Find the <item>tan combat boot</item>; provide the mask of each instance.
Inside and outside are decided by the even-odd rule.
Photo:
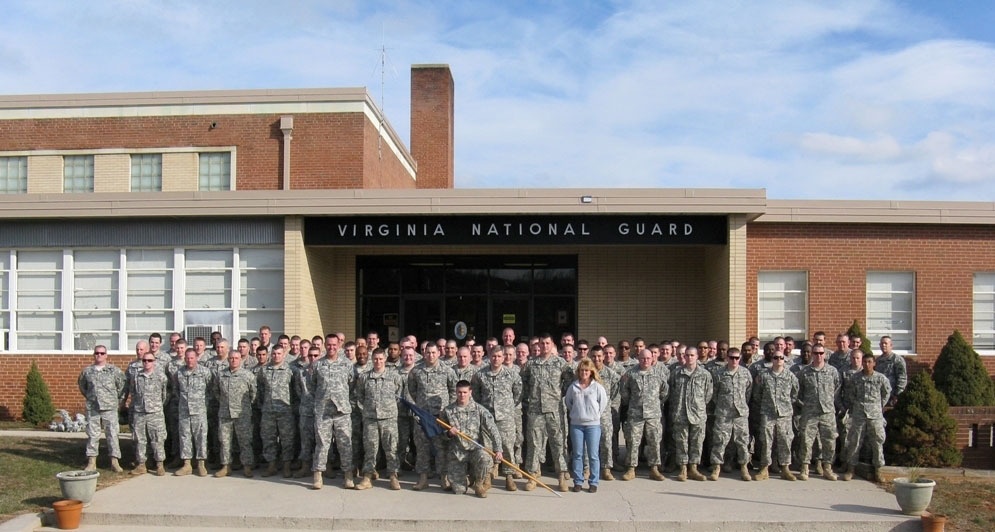
[[[188,459],[184,459],[182,462],[182,466],[173,474],[176,476],[183,476],[190,475],[192,472],[191,461]]]
[[[816,466],[815,473],[817,476],[824,475],[824,470],[823,463],[820,461],[816,461]]]
[[[266,470],[262,474],[263,477],[270,477],[276,474],[277,470],[277,466],[275,462],[270,462],[267,466]]]
[[[843,481],[850,481],[853,477],[854,471],[854,467],[851,465],[847,465],[840,479]]]
[[[322,489],[323,485],[323,476],[321,471],[313,471],[313,478],[312,489],[317,490]]]
[[[147,473],[147,469],[145,464],[143,463],[134,468],[130,473],[132,475],[143,475]]]
[[[722,466],[720,465],[713,465],[711,473],[708,475],[707,479],[710,481],[717,481],[719,478]]]
[[[615,480],[610,468],[602,468],[601,473],[601,480],[608,481],[610,481]]]
[[[401,489],[396,473],[391,473],[389,479],[390,483],[388,488],[396,491]]]
[[[620,477],[622,481],[629,481],[635,478],[635,468],[631,467],[630,467],[626,469],[626,470],[621,477]]]
[[[649,472],[649,479],[656,481],[664,481],[664,476],[659,470],[659,466],[651,466]]]
[[[423,490],[428,487],[428,476],[425,472],[419,475],[419,481],[411,488],[417,492]]]
[[[688,467],[686,464],[680,466],[680,469],[676,480],[681,481],[686,481],[688,477]]]
[[[822,475],[824,479],[831,481],[836,481],[837,477],[832,468],[832,464],[830,462],[826,462],[822,464]]]
[[[782,479],[795,482],[796,478],[790,470],[788,465],[782,465],[780,468],[780,475]]]
[[[748,465],[745,463],[740,465],[740,469],[741,479],[744,481],[751,481],[752,479],[751,475],[748,470]]]
[[[344,472],[343,489],[355,489],[354,476],[352,470]]]
[[[444,491],[453,492],[453,487],[451,482],[447,475],[443,475],[440,482],[441,486]]]
[[[291,464],[290,462],[286,462],[283,466],[282,477],[285,478],[291,478],[293,474],[292,471]]]
[[[119,462],[120,461],[116,458],[111,457],[111,467],[114,472],[119,473],[123,472],[123,468],[120,466]]]
[[[164,476],[166,472],[163,461],[157,461],[156,464],[156,469],[155,474],[158,476]]]
[[[536,488],[537,484],[536,480],[532,479],[537,477],[541,474],[537,471],[538,472],[530,472],[530,474],[533,478],[528,479],[524,487],[524,491],[532,491]]]
[[[689,466],[688,477],[693,480],[698,481],[703,481],[707,478],[698,471],[697,464],[690,464]]]
[[[87,457],[87,464],[84,469],[84,471],[95,471],[96,469],[96,457]]]
[[[805,481],[809,479],[809,464],[802,464],[800,468],[800,472],[798,476],[797,475],[798,480]]]
[[[517,486],[515,483],[514,476],[510,474],[505,477],[505,483],[506,491],[511,491],[509,492],[517,491]]]
[[[215,478],[223,478],[227,476],[228,476],[229,472],[230,472],[228,464],[224,464],[214,475]]]
[[[355,490],[363,490],[368,489],[372,487],[372,480],[371,475],[363,475],[359,483],[355,485]]]
[[[769,467],[764,465],[753,478],[753,480],[758,481],[763,481],[769,479]]]
[[[205,464],[205,460],[197,460],[196,467],[196,475],[202,477],[206,477],[208,473]]]
[[[253,470],[252,466],[246,465],[245,465],[243,469],[243,473],[246,478],[253,478],[254,476]]]
[[[569,491],[568,480],[568,474],[565,472],[561,472],[559,475],[559,483],[558,487],[559,491],[565,493]]]
[[[296,478],[305,478],[311,473],[310,468],[303,464],[299,469],[295,471],[293,477]]]
[[[487,494],[488,488],[486,484],[478,480],[473,485],[474,494],[479,498],[486,498]]]

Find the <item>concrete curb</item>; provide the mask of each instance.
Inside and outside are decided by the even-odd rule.
[[[23,514],[5,522],[0,525],[0,532],[31,532],[43,526],[42,514]]]

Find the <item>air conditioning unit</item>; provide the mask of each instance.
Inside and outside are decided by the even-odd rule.
[[[210,345],[210,337],[213,332],[220,331],[224,336],[224,326],[219,324],[214,325],[189,325],[185,327],[184,337],[190,346],[194,339],[200,337],[205,339]]]

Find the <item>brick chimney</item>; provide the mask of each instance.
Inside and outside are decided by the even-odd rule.
[[[424,64],[411,66],[411,153],[417,163],[417,189],[433,189],[454,188],[454,82],[449,66],[442,64]]]

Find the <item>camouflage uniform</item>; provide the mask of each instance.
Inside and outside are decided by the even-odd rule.
[[[538,472],[545,453],[548,440],[557,473],[568,473],[565,457],[565,436],[563,430],[563,407],[560,388],[563,369],[567,363],[555,353],[545,359],[538,357],[529,360],[521,372],[523,384],[523,401],[527,404],[525,433],[528,450],[526,458],[526,469],[531,472]]]
[[[297,364],[306,358],[302,356],[292,367],[294,373],[293,382],[298,400],[297,411],[297,424],[299,436],[298,456],[303,470],[311,471],[315,440],[314,396],[311,387],[311,378],[313,370],[313,364]]]
[[[802,465],[810,463],[812,455],[813,445],[818,436],[821,455],[818,460],[824,463],[833,461],[835,453],[835,441],[837,437],[836,416],[837,405],[841,402],[841,382],[838,370],[827,364],[820,368],[816,368],[810,365],[803,368],[798,374],[799,386],[799,399],[802,403],[800,429],[802,434],[800,459]]]
[[[841,372],[845,371],[851,365],[851,360],[850,351],[848,350],[841,350],[835,351],[829,355],[827,362]]]
[[[478,372],[479,368],[471,364],[464,368],[460,368],[453,364],[452,369],[456,377],[457,382],[461,380],[471,381],[474,375]]]
[[[503,365],[495,372],[489,367],[483,368],[474,375],[471,384],[474,401],[492,414],[503,445],[501,450],[507,461],[513,461],[515,456],[514,444],[516,436],[516,417],[521,418],[518,414],[521,401],[522,385],[520,375]],[[502,475],[512,474],[512,468],[502,464]]]
[[[129,379],[130,394],[132,398],[130,411],[131,419],[132,438],[135,444],[136,465],[144,465],[147,459],[147,445],[151,443],[153,450],[153,457],[156,462],[163,462],[165,458],[165,447],[166,429],[164,413],[164,406],[166,402],[168,385],[165,373],[159,370],[154,370],[150,373],[139,372]]]
[[[279,365],[269,364],[260,371],[257,378],[257,388],[261,411],[260,434],[263,444],[263,455],[268,464],[274,464],[278,457],[285,465],[294,459],[296,444],[296,430],[292,408],[294,391],[292,384],[293,373],[287,361]]]
[[[620,379],[620,394],[623,407],[628,406],[628,415],[623,427],[627,449],[627,467],[634,468],[638,463],[638,455],[644,435],[646,440],[646,461],[649,466],[661,466],[660,447],[663,432],[662,419],[664,408],[670,389],[667,374],[652,367],[644,371],[637,365],[628,370]]]
[[[454,400],[456,379],[452,368],[438,362],[432,368],[422,364],[416,365],[408,375],[407,388],[416,405],[426,410],[437,418],[445,406]],[[440,474],[444,472],[444,464],[446,442],[441,438],[428,439],[422,430],[413,430],[417,449],[416,462],[416,473],[421,474],[426,474],[430,472],[432,455],[437,458],[436,468]],[[434,445],[435,452],[432,451]]]
[[[476,445],[460,436],[454,436],[448,442],[446,454],[446,474],[452,485],[454,493],[460,494],[466,491],[467,483],[467,464],[471,466],[473,479],[485,479],[494,465],[491,456]],[[466,406],[460,406],[454,403],[447,406],[441,413],[441,419],[458,430],[471,439],[491,449],[503,449],[501,435],[490,412],[482,406],[471,400]]]
[[[219,402],[216,392],[213,387],[208,390],[207,400],[208,416],[208,461],[215,464],[219,459],[220,450],[219,437],[219,420],[218,416]],[[223,359],[215,354],[200,364],[205,367],[216,377],[221,370],[229,366],[227,358]],[[207,350],[213,353],[212,349]]]
[[[761,372],[755,382],[753,391],[754,399],[760,408],[760,426],[763,430],[759,434],[761,468],[772,465],[772,448],[776,436],[777,454],[777,466],[789,465],[791,461],[791,443],[793,436],[792,422],[793,406],[797,400],[799,387],[797,377],[785,367],[779,374],[770,369]]]
[[[355,393],[354,389],[351,398],[351,411],[350,415],[351,429],[351,433],[354,438],[360,438],[352,446],[353,451],[352,462],[354,466],[358,468],[362,466],[364,462],[364,453],[365,449],[362,443],[362,437],[364,433],[364,425],[363,414],[358,406],[358,402]],[[372,362],[368,362],[365,366],[353,363],[354,378],[352,382],[357,383],[360,376],[367,372],[372,366]]]
[[[98,457],[98,448],[102,425],[106,436],[109,454],[113,458],[120,458],[118,407],[125,394],[126,376],[120,369],[108,363],[103,366],[91,365],[82,371],[78,379],[78,387],[86,400],[88,442],[86,446],[86,457]]]
[[[701,460],[707,417],[706,409],[713,396],[714,390],[711,373],[702,366],[697,366],[692,372],[685,367],[676,368],[671,378],[670,408],[673,421],[675,446],[675,457],[677,465],[699,464]]]
[[[612,447],[612,437],[614,429],[614,425],[617,420],[617,414],[621,401],[620,376],[613,370],[606,366],[598,373],[609,398],[610,408],[606,408],[601,418],[600,464],[602,469],[611,469],[614,465],[614,455]]]
[[[885,439],[885,424],[883,409],[891,394],[891,387],[887,377],[876,371],[866,376],[862,371],[853,374],[844,384],[843,401],[849,412],[851,419],[851,425],[847,433],[843,455],[843,462],[850,467],[856,465],[861,444],[865,437],[869,440],[869,445],[873,447],[872,464],[876,468],[884,465],[883,446]]]
[[[179,369],[174,378],[174,383],[178,399],[180,457],[186,461],[192,459],[201,460],[206,459],[207,449],[207,391],[213,378],[209,370],[199,365],[192,370],[184,366]]]
[[[326,470],[329,452],[334,438],[340,458],[341,471],[352,471],[354,466],[352,462],[353,450],[351,415],[352,409],[351,398],[355,375],[352,363],[342,355],[334,360],[324,357],[314,363],[311,376],[312,384],[311,388],[314,395],[315,438],[316,442],[312,470],[316,472]]]
[[[399,410],[397,419],[398,423],[398,427],[397,454],[399,462],[403,464],[414,465],[409,460],[408,456],[409,452],[409,447],[413,447],[413,440],[414,418],[412,413],[407,407]],[[399,364],[395,369],[405,382],[405,389],[404,398],[414,403],[414,401],[407,388],[407,380],[412,368],[406,368]]]
[[[723,464],[726,446],[731,442],[738,464],[746,464],[750,461],[749,444],[749,402],[752,392],[753,382],[749,370],[739,366],[734,372],[725,367],[716,372],[714,382],[714,424],[712,430],[712,445],[710,451],[711,465]]]
[[[385,368],[380,374],[372,371],[362,373],[356,384],[356,402],[363,419],[363,437],[364,459],[362,474],[370,475],[376,470],[376,458],[381,447],[385,454],[387,474],[397,474],[399,467],[399,461],[397,456],[398,397],[404,395],[406,386],[404,380],[396,371]]]
[[[231,464],[232,437],[233,433],[237,438],[240,450],[240,461],[245,466],[252,467],[255,463],[252,445],[253,439],[253,417],[252,406],[255,401],[257,390],[257,379],[251,370],[241,367],[233,371],[226,366],[216,374],[214,392],[218,399],[219,405],[218,415],[219,425],[220,464],[225,465]]]
[[[167,455],[172,459],[179,459],[180,454],[179,431],[179,398],[175,382],[175,378],[180,368],[184,366],[182,356],[172,358],[163,366],[165,370],[168,380],[168,398],[165,410],[165,417],[167,430],[166,443],[166,447]]]
[[[876,358],[875,371],[884,375],[888,379],[891,389],[891,395],[888,402],[893,405],[898,395],[904,392],[908,381],[906,360],[903,357],[893,352],[886,355],[882,354]]]

